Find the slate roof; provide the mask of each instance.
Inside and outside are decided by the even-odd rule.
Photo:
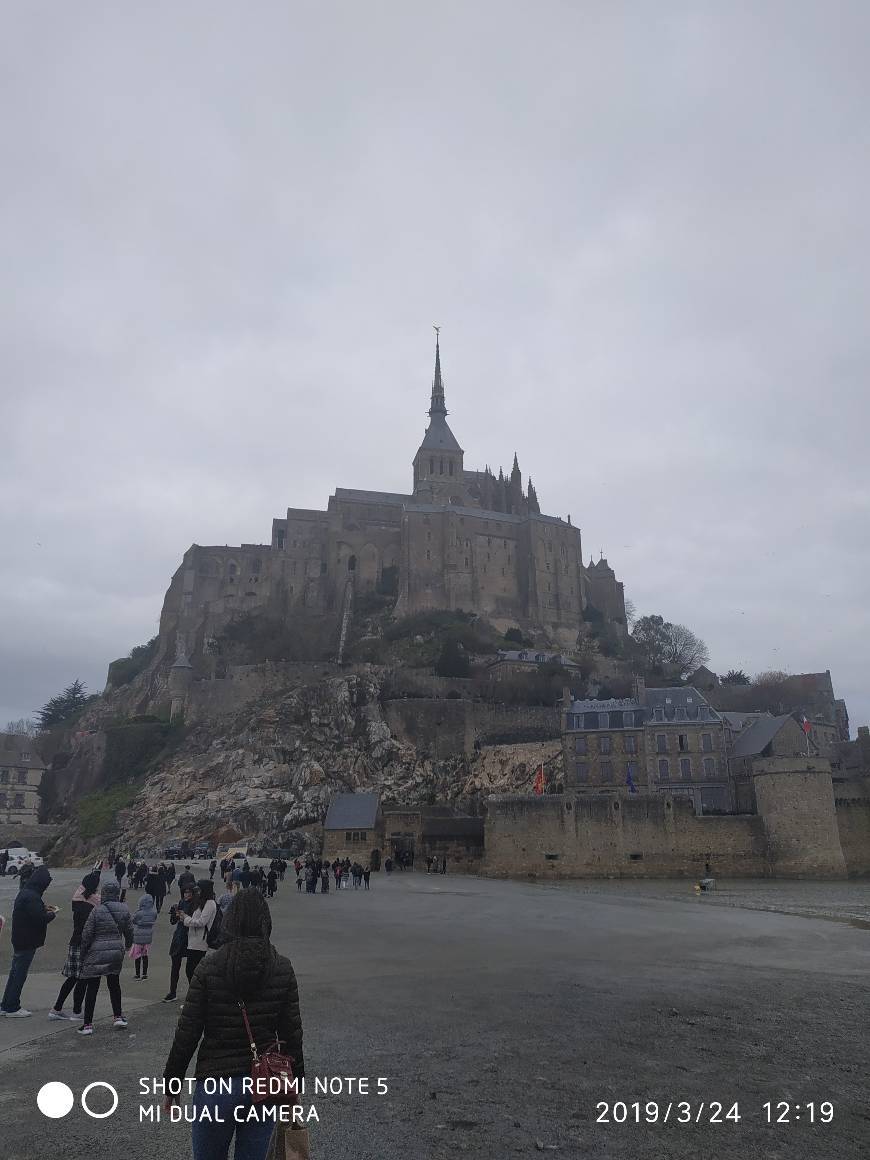
[[[768,717],[772,716],[766,711],[724,711],[720,710],[719,713],[723,720],[735,731],[739,732],[759,718]]]
[[[27,736],[22,734],[12,734],[2,733],[0,737],[0,767],[7,765],[22,766],[27,768],[44,770],[46,766],[36,751],[35,742]]]
[[[433,451],[445,450],[460,453],[462,449],[452,432],[444,417],[436,412],[431,416],[430,423],[424,435],[420,450]]]
[[[379,806],[379,795],[375,793],[343,793],[335,796],[330,803],[325,823],[325,829],[330,830],[363,829],[372,829],[376,825]]]
[[[735,741],[732,750],[732,756],[736,758],[747,758],[759,756],[791,717],[787,714],[779,717],[760,717],[749,726]]]
[[[679,720],[694,720],[701,719],[717,721],[721,718],[718,713],[698,690],[690,686],[682,687],[646,688],[645,702],[650,711],[650,716],[654,717],[654,711],[659,709],[663,710],[664,719],[668,721]],[[705,707],[705,718],[700,718],[699,707]]]
[[[404,494],[345,488],[335,488],[335,498],[346,501],[373,504],[403,505],[412,502],[413,496]]]

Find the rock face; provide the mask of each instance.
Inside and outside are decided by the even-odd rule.
[[[119,813],[113,840],[117,847],[156,847],[172,836],[211,840],[223,830],[293,848],[317,843],[317,834],[306,828],[322,824],[330,798],[339,791],[378,790],[383,801],[415,806],[438,800],[473,812],[489,793],[528,792],[537,762],[558,757],[559,742],[487,747],[472,756],[456,756],[437,761],[420,755],[414,745],[394,739],[381,711],[379,675],[353,674],[325,678],[293,689],[278,688],[235,712],[194,726],[178,751],[146,780],[132,807]]]

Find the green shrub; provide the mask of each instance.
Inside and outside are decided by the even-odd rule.
[[[81,837],[87,839],[92,839],[111,832],[115,827],[117,812],[130,806],[141,788],[141,782],[119,784],[81,798],[76,804],[75,808]]]
[[[439,658],[436,663],[435,670],[438,675],[443,677],[454,678],[469,677],[470,664],[467,654],[454,639],[449,638],[444,641]]]
[[[168,722],[128,724],[110,727],[106,731],[106,747],[102,770],[103,783],[108,786],[140,776],[147,770],[153,760],[164,749],[166,738],[170,728]]]
[[[137,676],[144,671],[156,654],[159,642],[159,637],[155,636],[144,645],[134,647],[126,658],[121,658],[110,663],[108,673],[108,684],[113,688],[119,688],[129,683]]]

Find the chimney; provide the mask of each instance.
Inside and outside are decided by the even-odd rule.
[[[632,681],[632,693],[635,700],[641,705],[645,705],[646,701],[646,690],[644,677],[635,675]]]

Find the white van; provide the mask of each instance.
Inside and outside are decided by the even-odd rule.
[[[24,847],[10,847],[7,849],[8,857],[8,861],[6,867],[6,874],[16,876],[19,872],[21,867],[25,862],[29,862],[35,867],[42,866],[44,863],[42,858],[36,853],[28,850]]]

